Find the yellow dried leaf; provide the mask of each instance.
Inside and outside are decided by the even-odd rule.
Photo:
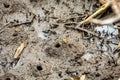
[[[22,44],[18,47],[14,56],[14,58],[18,58],[19,56],[22,52],[25,47],[25,43],[20,43]]]

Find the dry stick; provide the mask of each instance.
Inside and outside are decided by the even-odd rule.
[[[108,3],[103,4],[98,10],[86,19],[85,20],[78,23],[77,24],[78,24],[77,27],[79,29],[86,32],[96,36],[97,37],[101,37],[99,35],[95,34],[95,33],[90,31],[86,29],[85,29],[78,27],[82,24],[84,24],[90,22],[90,20],[98,15],[104,11],[110,6],[110,2],[106,2]],[[75,22],[72,22],[68,23],[65,24],[71,24],[73,23],[75,24],[77,23]]]
[[[108,3],[103,4],[98,10],[86,19],[85,20],[78,23],[79,24],[84,24],[90,22],[91,19],[97,16],[104,11],[110,6],[110,2],[106,2]]]
[[[65,24],[82,24],[89,23],[91,19],[97,16],[103,12],[110,6],[111,2],[106,2],[108,3],[103,4],[98,10],[86,19],[82,21],[77,23],[78,22],[71,22]]]
[[[74,27],[70,27],[68,28],[72,28],[80,30],[86,32],[95,36],[99,38],[101,38],[99,35],[99,34],[93,32],[83,28],[80,28],[79,25],[75,28]]]
[[[82,24],[88,23],[91,19],[95,17],[104,11],[110,6],[110,2],[106,2],[108,3],[103,4],[98,10],[86,19],[85,20],[78,23],[77,28],[79,28],[79,29],[89,33],[98,37],[101,37],[99,36],[93,32],[90,31],[82,28],[80,28],[78,27]]]
[[[80,28],[77,28],[88,33],[100,38],[100,36],[96,33],[93,32],[83,28],[78,27]]]
[[[120,2],[115,2],[117,1],[113,0],[112,6],[113,10],[116,14],[117,15],[110,18],[104,20],[94,19],[90,21],[97,24],[102,24],[102,25],[106,24],[110,24],[116,22],[120,20],[120,9],[119,11],[120,6]]]

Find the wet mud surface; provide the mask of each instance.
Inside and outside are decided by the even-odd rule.
[[[120,40],[119,34],[117,29],[110,29],[104,30],[97,28],[95,29],[93,24],[87,24],[82,26],[82,27],[98,34],[101,38],[95,36],[87,33],[78,28],[77,29],[75,24],[71,25],[65,25],[65,23],[71,21],[78,22],[83,20],[91,14],[98,9],[101,4],[98,1],[94,0],[39,0],[0,0],[0,80],[71,80],[70,77],[81,77],[82,75],[86,75],[86,80],[118,80],[120,77],[120,53],[119,49],[114,52],[114,50],[117,46]],[[17,49],[23,41],[27,41],[27,44],[20,56],[16,59],[13,57]],[[113,26],[113,24],[105,26]]]

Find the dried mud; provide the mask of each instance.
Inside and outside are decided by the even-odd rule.
[[[105,36],[101,39],[75,28],[76,25],[63,25],[67,22],[72,21],[76,21],[78,22],[84,20],[87,16],[85,15],[93,13],[96,9],[97,10],[100,5],[97,1],[98,0],[0,0],[0,80],[70,80],[70,77],[76,77],[78,78],[82,76],[82,75],[86,75],[86,80],[118,80],[120,77],[120,65],[119,50],[114,54],[112,55],[116,57],[114,59],[109,55],[114,49],[117,45],[119,43],[114,43],[105,38]],[[13,57],[17,49],[23,41],[27,41],[27,45],[24,49],[21,55],[16,59]],[[94,32],[93,25],[91,24],[86,24],[85,28]],[[119,34],[118,34],[114,36],[115,42],[119,42]]]

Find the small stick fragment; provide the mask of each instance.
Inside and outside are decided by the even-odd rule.
[[[92,31],[82,28],[78,27],[81,25],[79,24],[75,27],[65,27],[71,29],[76,29],[86,32],[95,36],[99,38],[103,38],[99,36],[100,35]]]
[[[86,19],[82,21],[77,23],[78,22],[69,22],[65,24],[80,24],[81,25],[82,24],[89,23],[91,19],[92,19],[97,16],[103,12],[110,6],[111,2],[109,2],[111,1],[107,2],[101,6],[98,10]]]
[[[86,19],[83,21],[79,22],[79,24],[84,24],[90,22],[90,20],[103,12],[110,6],[110,2],[106,2],[108,3],[103,4],[98,10]]]
[[[74,24],[78,24],[78,22],[69,22],[65,23],[65,25]]]
[[[20,43],[22,44],[18,47],[14,56],[15,59],[19,57],[19,56],[22,52],[26,45],[26,42],[22,42],[24,43]]]
[[[100,24],[102,25],[106,24],[110,24],[116,22],[120,20],[120,9],[119,11],[120,7],[120,2],[118,2],[114,0],[113,0],[111,4],[112,4],[113,11],[115,12],[116,16],[114,16],[110,18],[104,20],[94,19],[90,21],[94,23],[96,24]]]
[[[97,37],[100,37],[98,34],[93,32],[83,28],[78,27],[80,28],[77,28],[88,33],[93,35]]]

